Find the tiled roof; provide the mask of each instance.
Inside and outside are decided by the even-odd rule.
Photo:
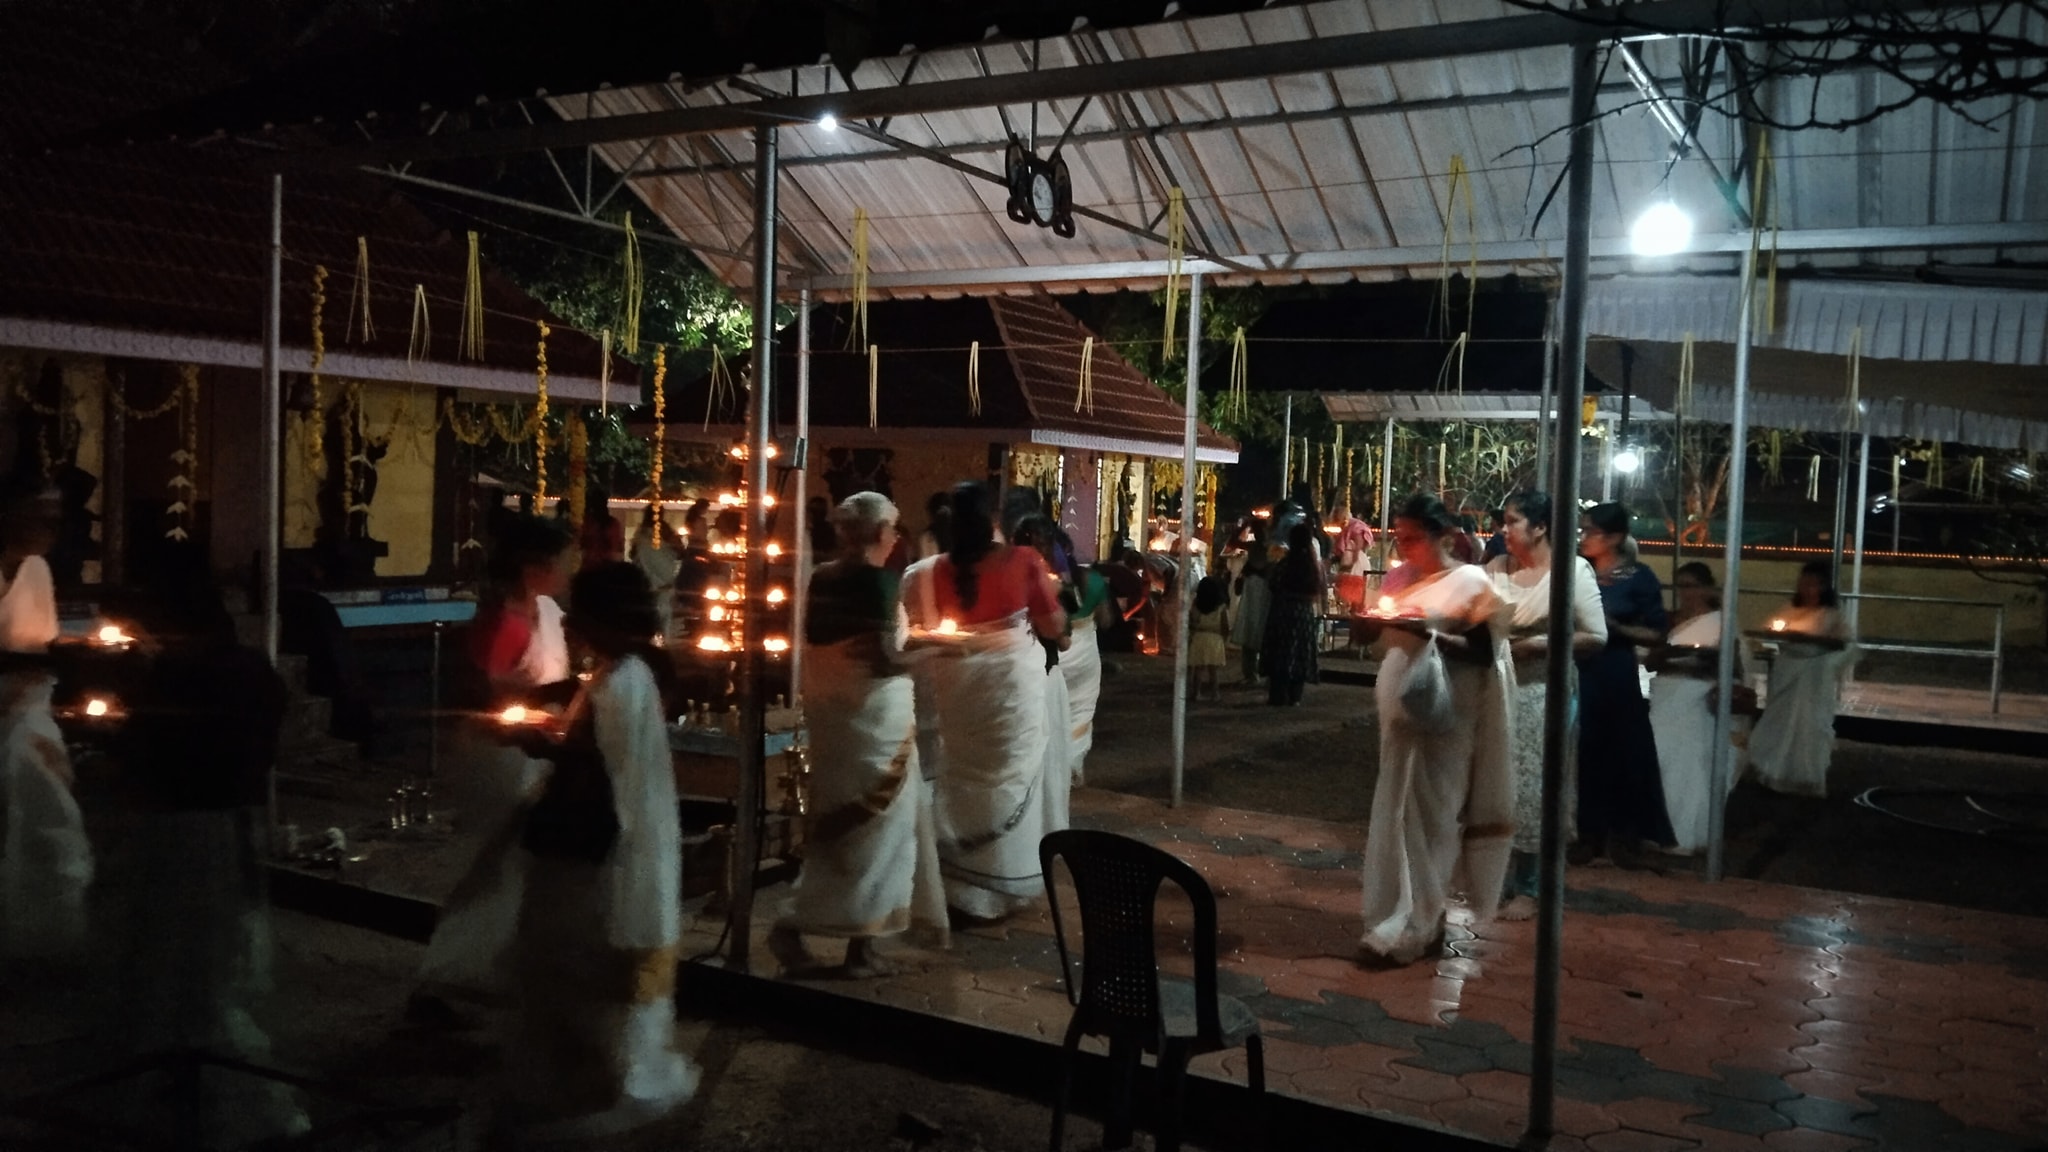
[[[36,156],[37,142],[205,82],[206,63],[192,56],[105,37],[89,22],[26,6],[0,7],[0,43],[8,44],[8,66],[0,71],[0,145],[17,151],[0,169],[0,315],[243,342],[261,341],[267,285],[271,179],[260,153],[230,148],[165,145]],[[321,171],[285,175],[283,343],[305,349],[311,343],[311,286],[315,264],[329,268],[323,329],[329,349],[400,358],[406,355],[415,284],[427,292],[431,360],[455,361],[466,264],[466,240],[443,232],[386,186],[365,175]],[[489,238],[484,238],[485,365],[529,370],[535,362],[536,319],[548,315],[540,304],[488,268]],[[355,344],[344,337],[359,236],[368,238],[374,339]],[[596,376],[596,342],[559,328],[549,344],[551,370],[565,375]]]
[[[1083,342],[1092,333],[1051,297],[1036,296],[885,302],[870,307],[868,341],[877,347],[876,408],[880,430],[986,430],[990,435],[1044,432],[1137,443],[1176,453],[1183,437],[1183,409],[1135,370],[1109,344],[1097,342],[1093,363],[1093,409],[1073,410]],[[817,428],[867,429],[869,359],[849,330],[850,308],[825,305],[812,313],[811,422]],[[711,403],[707,378],[699,376],[667,391],[669,425],[680,437],[705,424],[726,428],[743,421],[744,392]],[[797,336],[792,325],[778,336],[776,420],[784,428],[796,423]],[[980,413],[970,409],[968,388],[970,345],[979,342]],[[1201,426],[1198,437],[1202,448],[1235,452],[1235,442]],[[744,360],[730,366],[736,380]]]

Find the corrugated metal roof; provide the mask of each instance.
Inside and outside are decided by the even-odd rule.
[[[1391,418],[1398,421],[1537,421],[1542,395],[1525,393],[1458,393],[1448,391],[1428,393],[1350,393],[1322,394],[1320,398],[1333,421],[1344,423],[1378,422]],[[1631,402],[1629,413],[1631,421],[1669,421],[1670,415],[1638,397]],[[1594,398],[1601,419],[1619,419],[1623,405],[1618,394]]]
[[[1463,264],[1469,243],[1533,242],[1484,270],[1541,269],[1563,254],[1562,198],[1538,221],[1536,211],[1566,155],[1568,51],[1545,49],[1053,102],[1036,110],[1040,154],[1066,129],[1075,200],[1139,228],[1158,229],[1169,187],[1186,190],[1190,247],[1261,258],[1259,280],[1288,281],[1429,274],[1451,229],[1450,264]],[[1074,266],[1161,260],[1161,245],[1085,218],[1072,240],[1004,217],[1005,188],[844,131],[799,124],[780,131],[783,258],[829,283],[851,268],[850,231],[856,207],[870,217],[870,268],[881,295],[1156,285],[1157,266],[1108,280],[1061,279]],[[2033,175],[2048,125],[2033,102],[2016,101],[2002,126],[1979,127],[1952,111],[1921,103],[1857,130],[1774,134],[1778,222],[1786,231],[2035,223],[2044,246],[1951,254],[1959,262],[2048,258],[2048,180]],[[1520,11],[1496,0],[1340,0],[1108,30],[1088,28],[1041,42],[1043,68],[1488,18]],[[1603,87],[1594,217],[1595,243],[1621,244],[1635,214],[1665,192],[1694,213],[1703,234],[1739,232],[1731,210],[1697,158],[1666,169],[1672,141],[1624,85]],[[750,135],[729,134],[602,147],[614,168],[656,172],[633,180],[642,197],[682,238],[739,251],[751,229]],[[1008,129],[1027,135],[1033,109],[1012,106],[899,117],[888,133],[985,170],[999,170]],[[963,79],[1031,68],[1029,44],[945,48],[858,66],[856,88]],[[620,89],[554,102],[571,119],[754,100],[731,82],[685,91],[673,86]],[[1900,94],[1895,81],[1868,71],[1823,78],[1814,94],[1818,116],[1843,117]],[[823,67],[741,77],[764,90],[816,94],[835,82]],[[1787,264],[1924,264],[1926,251],[1803,254]],[[1737,144],[1729,122],[1709,113],[1698,146],[1730,171]],[[1657,40],[1636,46],[1654,75],[1676,77],[1678,46]],[[1662,261],[1654,271],[1727,271],[1733,256],[1699,255]],[[1454,156],[1472,173],[1472,223],[1448,195]],[[1037,284],[976,284],[976,272],[1031,268]],[[746,263],[706,252],[706,261],[730,283],[750,281]],[[1630,257],[1599,259],[1595,273],[1629,270]]]

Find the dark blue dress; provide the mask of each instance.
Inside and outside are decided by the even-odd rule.
[[[1611,632],[1606,648],[1578,661],[1580,697],[1578,836],[1603,854],[1615,843],[1631,846],[1638,840],[1670,846],[1676,842],[1666,807],[1647,701],[1642,694],[1635,645]],[[1659,581],[1645,565],[1627,563],[1598,578],[1604,610],[1611,621],[1663,630],[1669,629]]]

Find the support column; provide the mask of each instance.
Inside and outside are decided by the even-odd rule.
[[[808,453],[811,337],[810,328],[810,290],[807,285],[798,294],[797,406],[795,439],[789,464],[796,469],[793,508],[795,573],[790,644],[791,693],[793,700],[803,695],[802,673],[807,644],[805,639],[810,571],[814,562],[811,552],[808,507]]]
[[[103,406],[103,451],[101,495],[101,581],[103,587],[115,587],[124,583],[127,528],[126,505],[126,442],[127,420],[122,405],[126,402],[127,362],[110,359],[106,366],[106,394]]]
[[[1541,485],[1550,473],[1551,452],[1550,443],[1552,402],[1555,382],[1556,362],[1556,295],[1547,289],[1544,327],[1542,337],[1542,366],[1541,389],[1538,408],[1537,433],[1538,458],[1536,469],[1537,483]]]
[[[1392,517],[1391,501],[1393,489],[1392,466],[1397,422],[1389,416],[1383,435],[1380,494],[1380,542],[1391,556],[1391,538],[1389,534]]]
[[[1858,475],[1855,549],[1848,614],[1850,638],[1852,642],[1860,641],[1860,612],[1865,544],[1869,503],[1869,477],[1871,462],[1871,435],[1865,428],[1860,435],[1860,466]],[[1856,424],[1861,425],[1861,411],[1855,413]]]
[[[1283,477],[1280,492],[1280,499],[1285,501],[1291,494],[1291,486],[1293,439],[1291,434],[1292,422],[1292,395],[1287,398],[1283,417]]]
[[[280,362],[281,324],[283,175],[275,174],[272,181],[268,287],[262,367],[261,432],[260,436],[264,529],[261,550],[260,590],[264,652],[275,664],[281,628],[278,603],[282,502],[281,477],[282,400]]]
[[[1197,481],[1197,416],[1199,395],[1202,274],[1196,271],[1189,276],[1188,317],[1189,328],[1186,361],[1182,466],[1181,521],[1177,543],[1178,585],[1173,709],[1171,805],[1177,808],[1181,803],[1184,779],[1190,636],[1189,631],[1194,594],[1189,578],[1192,569]]]
[[[778,175],[777,128],[766,124],[755,129],[755,274],[752,387],[748,415],[748,435],[745,574],[745,606],[740,671],[739,785],[736,808],[734,888],[729,916],[730,936],[729,966],[743,973],[749,969],[751,918],[760,845],[760,823],[764,801],[765,702],[763,698],[764,624],[767,614],[767,522],[765,497],[769,491],[769,428],[772,417],[772,385],[777,234],[776,197]]]
[[[1743,256],[1731,410],[1731,443],[1734,454],[1727,481],[1728,523],[1724,548],[1723,609],[1719,649],[1713,754],[1709,799],[1709,840],[1706,879],[1717,882],[1723,875],[1726,795],[1733,768],[1731,693],[1735,680],[1735,659],[1741,638],[1738,607],[1741,590],[1741,559],[1746,479],[1747,408],[1754,307],[1756,244],[1754,238]]]
[[[1566,246],[1561,319],[1561,378],[1557,381],[1558,419],[1550,539],[1575,542],[1579,511],[1575,500],[1581,456],[1577,417],[1583,400],[1586,346],[1585,311],[1589,265],[1593,162],[1599,45],[1583,44],[1572,47]],[[1539,905],[1527,1143],[1541,1147],[1553,1133],[1563,917],[1563,794],[1570,735],[1572,693],[1556,690],[1546,695]],[[1547,676],[1554,685],[1571,684],[1575,547],[1552,548]]]
[[[1855,414],[1851,411],[1849,418],[1838,438],[1838,472],[1835,490],[1835,503],[1831,542],[1831,585],[1840,588],[1845,548],[1844,536],[1846,531],[1849,464],[1852,453]]]

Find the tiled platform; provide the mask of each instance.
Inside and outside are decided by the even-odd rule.
[[[2048,1145],[2048,922],[1743,881],[1706,885],[1694,879],[1606,869],[1570,875],[1562,995],[1557,1149],[1797,1149],[2024,1150]],[[1535,929],[1532,923],[1495,923],[1455,935],[1447,957],[1399,971],[1367,971],[1354,964],[1362,829],[1233,810],[1164,806],[1122,794],[1077,790],[1075,821],[1164,845],[1202,870],[1219,895],[1225,991],[1245,998],[1266,1025],[1270,1083],[1280,1093],[1442,1126],[1510,1145],[1525,1127]],[[1057,1043],[1068,1015],[1047,919],[1038,914],[989,930],[956,934],[951,954],[903,952],[904,974],[880,981],[816,980],[810,986]],[[1199,1074],[1243,1082],[1242,1052],[1197,1061]],[[764,946],[755,948],[759,975],[773,974]]]

